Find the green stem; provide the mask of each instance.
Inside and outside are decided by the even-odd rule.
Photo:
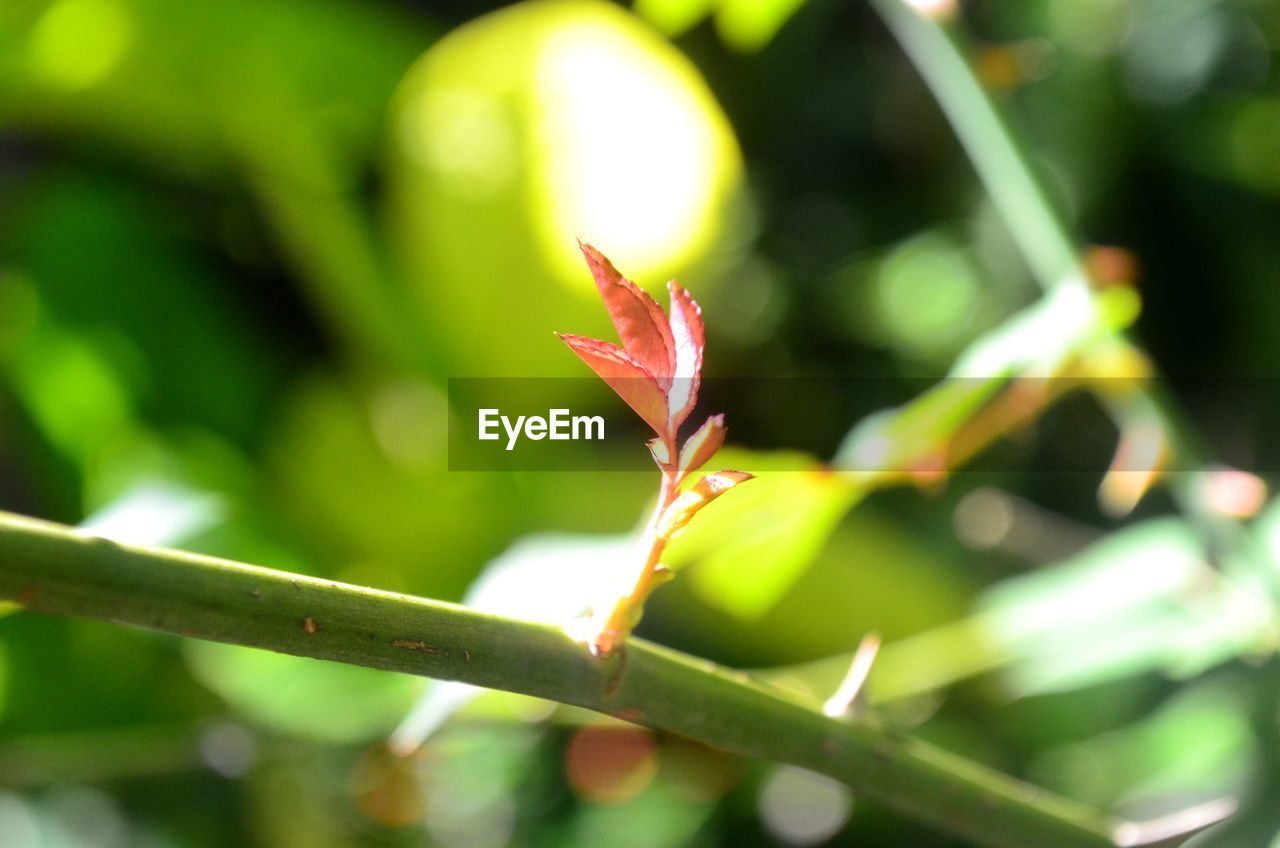
[[[169,550],[136,548],[85,535],[67,527],[0,513],[0,595],[37,612],[104,619],[191,637],[268,649],[283,653],[464,682],[556,700],[689,737],[743,755],[792,764],[825,773],[889,807],[980,845],[1001,848],[1047,845],[1063,848],[1112,846],[1113,822],[1097,813],[873,723],[838,721],[734,672],[633,638],[609,661],[597,661],[556,627],[489,615],[452,605]]]
[[[1043,288],[1049,290],[1068,283],[1084,283],[1085,277],[1074,243],[1013,134],[971,68],[954,34],[938,21],[902,0],[870,0],[932,91],[1013,237]]]

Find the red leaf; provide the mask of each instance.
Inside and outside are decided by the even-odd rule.
[[[708,418],[700,428],[687,439],[681,450],[679,460],[679,470],[682,475],[693,471],[705,464],[719,449],[725,441],[726,431],[723,414],[719,414]]]
[[[676,368],[675,343],[666,316],[657,302],[632,282],[624,278],[604,255],[590,245],[578,242],[624,348],[630,356],[650,373],[664,391],[670,388],[672,375]]]
[[[669,391],[669,404],[671,412],[671,428],[674,433],[688,416],[696,403],[705,344],[704,332],[700,308],[685,289],[673,280],[667,284],[670,295],[670,324],[673,341],[674,359],[673,379]]]
[[[651,426],[660,437],[666,438],[668,417],[666,396],[652,375],[620,347],[606,342],[575,335],[556,333],[560,338],[639,415]]]

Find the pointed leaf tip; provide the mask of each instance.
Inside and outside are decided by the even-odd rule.
[[[686,474],[701,467],[724,445],[727,429],[724,424],[724,414],[718,414],[708,418],[686,441],[680,452],[679,461],[679,470],[681,474]]]
[[[669,538],[684,528],[698,511],[730,489],[753,478],[752,474],[734,470],[722,470],[704,476],[692,487],[679,495],[667,508],[660,519],[657,532],[661,536]]]
[[[644,420],[652,427],[659,436],[665,436],[668,417],[666,396],[652,375],[623,349],[608,342],[570,334],[556,333],[560,338]]]
[[[673,377],[669,395],[673,429],[677,428],[688,417],[696,403],[705,346],[705,336],[700,307],[687,291],[675,280],[670,280],[667,285],[670,297],[670,330],[673,341],[674,359]]]
[[[705,475],[691,490],[698,492],[709,498],[714,498],[730,488],[753,479],[756,476],[750,473],[736,470],[727,469]]]
[[[625,278],[602,253],[589,244],[579,241],[579,245],[624,349],[649,372],[665,391],[671,387],[671,379],[676,367],[675,344],[666,315],[655,300],[631,281]]]

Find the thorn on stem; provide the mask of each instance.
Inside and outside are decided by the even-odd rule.
[[[1238,805],[1235,799],[1227,797],[1214,800],[1153,820],[1140,823],[1126,822],[1116,828],[1113,835],[1115,843],[1122,848],[1175,848],[1182,845],[1197,834],[1219,823],[1234,814]]]
[[[855,653],[849,669],[844,679],[834,694],[824,703],[823,713],[830,717],[839,717],[851,715],[856,711],[857,706],[866,700],[866,682],[873,663],[881,644],[881,637],[876,633],[869,633],[864,637]]]
[[[958,5],[957,0],[905,0],[907,5],[925,17],[940,21],[946,21],[953,17],[958,12]]]

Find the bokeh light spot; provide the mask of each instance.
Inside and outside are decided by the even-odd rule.
[[[718,801],[737,783],[740,771],[737,759],[727,753],[678,736],[670,736],[662,741],[659,773],[663,783],[680,799],[694,803],[708,803]]]
[[[212,770],[227,778],[240,778],[247,774],[256,762],[258,754],[257,740],[249,730],[239,724],[231,722],[217,722],[202,733],[199,744],[201,758]]]
[[[581,261],[573,249],[576,236],[608,248],[610,257],[631,276],[644,277],[674,263],[683,262],[709,239],[726,174],[737,170],[737,154],[728,128],[690,66],[654,49],[628,28],[619,27],[609,18],[593,15],[574,19],[550,33],[542,45],[536,75],[539,126],[535,128],[541,156],[547,165],[542,193],[549,212],[544,228],[545,248],[567,271],[576,270]],[[569,273],[585,290],[592,284],[584,275]]]
[[[35,814],[19,795],[8,793],[0,793],[0,833],[4,834],[5,843],[8,848],[38,848],[41,844],[41,838]]]
[[[913,8],[924,16],[940,20],[946,20],[954,16],[958,9],[957,0],[907,0],[907,5]]]
[[[1071,50],[1089,57],[1100,57],[1112,53],[1119,48],[1132,29],[1134,16],[1131,0],[1053,0],[1048,7],[1048,22],[1057,40]]]
[[[371,820],[385,827],[407,827],[421,821],[426,811],[426,798],[413,760],[393,755],[386,746],[379,744],[367,749],[353,767],[350,778],[351,788],[360,810]]]
[[[1138,99],[1157,105],[1174,105],[1185,101],[1200,91],[1209,80],[1228,42],[1227,20],[1210,0],[1154,0],[1144,5],[1131,35],[1125,42],[1125,71],[1130,90]]]
[[[964,544],[979,551],[995,548],[1005,541],[1014,526],[1015,520],[1014,504],[1009,496],[993,488],[983,487],[967,494],[957,506],[954,516],[954,525],[958,536]]]
[[[400,380],[385,385],[373,397],[370,406],[371,429],[379,446],[389,459],[408,470],[420,470],[443,465],[443,450],[440,446],[446,437],[448,413],[447,401],[440,392],[424,381],[416,380]]]
[[[759,798],[759,812],[766,829],[781,841],[794,846],[809,846],[823,842],[835,835],[848,822],[852,809],[852,793],[844,785],[817,773],[798,768],[786,766],[776,770],[765,783]]]
[[[876,282],[876,302],[879,324],[895,345],[917,353],[945,350],[962,340],[969,327],[981,292],[978,277],[967,254],[949,238],[941,234],[929,233],[909,240],[894,250],[879,266]]]
[[[499,193],[515,179],[519,164],[513,117],[503,111],[500,100],[467,90],[444,90],[431,93],[407,108],[401,124],[405,149],[438,177],[442,187],[465,198],[478,199]]]
[[[1230,147],[1232,166],[1239,178],[1251,188],[1264,191],[1280,191],[1280,156],[1276,156],[1276,139],[1280,137],[1280,99],[1268,98],[1258,98],[1247,102],[1235,116],[1230,133]]]
[[[46,798],[44,804],[46,825],[50,838],[38,844],[47,845],[73,845],[79,848],[123,848],[132,843],[129,824],[122,809],[112,797],[100,789],[75,785],[60,786]]]
[[[110,73],[123,55],[130,39],[130,24],[122,9],[110,0],[61,0],[48,9],[36,24],[28,44],[28,56],[32,72],[52,86],[72,91],[84,89],[100,81]]]
[[[598,803],[619,803],[635,797],[649,785],[657,771],[657,759],[654,744],[649,732],[636,728],[617,726],[592,725],[579,730],[570,743],[565,754],[568,781],[576,793],[584,799]]]

